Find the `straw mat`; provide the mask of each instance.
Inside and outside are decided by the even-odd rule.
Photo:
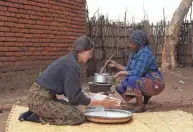
[[[88,122],[81,125],[75,126],[64,126],[46,125],[42,125],[39,123],[35,123],[24,121],[22,122],[18,121],[18,116],[23,112],[27,110],[27,107],[17,106],[19,105],[14,105],[9,115],[6,125],[5,132],[193,132],[193,115],[182,111],[178,111],[158,112],[148,112],[144,113],[136,114],[133,115],[133,120],[127,123],[121,124],[100,124]]]

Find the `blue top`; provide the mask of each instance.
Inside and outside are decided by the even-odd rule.
[[[144,76],[145,73],[149,71],[157,71],[158,69],[158,64],[155,57],[154,56],[151,49],[149,47],[145,46],[143,47],[141,47],[138,52],[134,54],[134,56],[130,58],[126,67],[125,66],[125,70],[129,72],[128,75],[129,76],[140,76],[138,77]]]

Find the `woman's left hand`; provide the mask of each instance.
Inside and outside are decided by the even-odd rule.
[[[120,76],[128,76],[128,71],[121,71],[116,74],[115,75],[116,78]]]

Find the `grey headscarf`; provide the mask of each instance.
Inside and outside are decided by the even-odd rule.
[[[131,33],[133,34],[131,34],[129,39],[133,42],[141,46],[146,46],[148,43],[148,39],[145,32],[141,30],[136,30]]]

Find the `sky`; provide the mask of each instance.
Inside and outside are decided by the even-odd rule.
[[[173,14],[175,10],[179,5],[181,1],[182,0],[87,0],[87,3],[89,11],[89,17],[92,17],[97,10],[98,9],[99,9],[99,13],[105,15],[105,17],[108,13],[108,17],[113,20],[118,20],[116,19],[123,20],[124,20],[124,15],[127,8],[127,21],[129,21],[131,22],[134,15],[134,17],[135,23],[140,21],[143,20],[144,13],[143,9],[148,15],[149,21],[152,22],[156,22],[161,20],[162,18],[163,20],[163,9],[164,7],[166,20],[171,20]]]

